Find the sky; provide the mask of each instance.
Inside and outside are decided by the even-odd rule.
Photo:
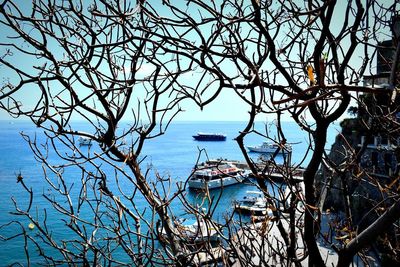
[[[184,111],[179,114],[176,118],[176,120],[189,121],[244,121],[249,119],[249,106],[245,103],[230,89],[224,89],[219,97],[213,102],[201,110],[191,101],[184,101],[181,106]],[[28,88],[20,94],[20,98],[24,102],[25,108],[34,105],[34,99],[38,97]],[[335,17],[332,24],[334,29],[341,25],[336,23],[336,21],[340,21],[345,5],[340,5],[339,3],[337,13],[335,13]],[[13,80],[12,74],[4,69],[4,66],[0,66],[1,80],[9,79]],[[20,61],[21,67],[25,67],[31,63],[21,55],[13,58],[18,61]],[[275,118],[271,115],[262,114],[256,118],[261,121],[270,121]],[[1,42],[7,41],[4,36],[10,36],[9,32],[4,27],[4,25],[0,25],[1,32],[5,34],[0,38]],[[4,111],[0,111],[0,119],[9,119],[9,115]],[[283,120],[290,120],[290,116],[284,113]],[[354,60],[358,62],[356,65],[360,63],[360,58],[354,57]],[[4,47],[0,47],[0,53],[4,53],[5,49]],[[38,63],[32,61],[32,65]],[[143,68],[138,71],[145,71]],[[19,3],[26,2],[20,0]]]

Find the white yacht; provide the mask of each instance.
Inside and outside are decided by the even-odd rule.
[[[265,142],[264,142],[260,145],[256,146],[247,146],[250,152],[265,153],[275,153],[275,152],[280,146],[281,145],[277,143]],[[286,153],[291,151],[292,149],[291,145],[290,144],[286,144],[283,149],[281,149],[280,153]]]
[[[209,162],[197,166],[192,176],[188,181],[189,188],[200,189],[204,190],[209,189],[213,189],[231,185],[239,183],[243,181],[247,176],[247,174],[244,170],[237,167],[232,163],[228,162]]]

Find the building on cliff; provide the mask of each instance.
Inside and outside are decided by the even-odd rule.
[[[379,90],[381,91],[377,93],[367,93],[362,96],[358,109],[358,115],[356,119],[360,122],[361,126],[357,135],[358,143],[358,148],[361,148],[360,163],[362,169],[370,175],[389,180],[394,175],[400,171],[398,166],[400,161],[400,154],[396,152],[400,144],[400,111],[399,106],[400,102],[400,98],[394,85],[399,84],[400,78],[399,50],[400,36],[400,16],[398,15],[392,19],[392,39],[378,43],[376,54],[377,61],[376,66],[376,74],[364,76],[364,86]]]
[[[321,183],[316,185],[320,190],[321,196],[320,209],[333,207],[337,210],[345,210],[347,205],[352,210],[345,215],[352,217],[353,222],[357,223],[364,217],[365,213],[382,200],[382,191],[378,188],[387,188],[393,186],[400,187],[400,160],[400,89],[394,85],[400,85],[400,13],[392,19],[392,38],[377,44],[376,53],[376,66],[374,74],[364,75],[363,80],[364,86],[371,89],[359,97],[358,107],[353,108],[357,117],[345,120],[341,123],[342,129],[342,135],[337,137],[331,151],[330,160],[340,167],[335,170],[331,168],[324,168],[317,179]]]

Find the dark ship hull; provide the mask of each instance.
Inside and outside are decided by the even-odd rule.
[[[193,136],[194,139],[198,141],[225,141],[226,139],[226,135],[222,134],[214,134],[212,133],[208,134],[202,133],[198,133],[198,134]]]

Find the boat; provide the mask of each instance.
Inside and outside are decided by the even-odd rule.
[[[234,202],[234,206],[235,210],[241,213],[247,213],[255,215],[268,215],[272,217],[272,211],[267,206],[267,200],[264,196],[262,192],[258,191],[247,191],[245,196],[240,200],[238,200]]]
[[[220,231],[217,226],[210,222],[204,220],[200,215],[198,219],[184,219],[176,223],[178,231],[182,234],[181,235],[186,237],[190,240],[194,241],[196,243],[207,241],[213,242],[217,242],[221,240]]]
[[[210,221],[206,221],[200,216],[197,218],[191,219],[185,218],[181,218],[174,221],[174,225],[176,230],[178,231],[180,236],[185,238],[196,244],[206,242],[213,242],[215,243],[221,241],[221,234],[220,236],[221,231],[216,223]],[[162,229],[161,232],[162,236],[166,237],[165,229]]]
[[[260,145],[256,146],[247,146],[250,152],[265,153],[274,153],[278,150],[276,149],[280,149],[279,153],[284,153],[291,152],[292,148],[290,144],[288,144],[284,145],[284,148],[282,149],[280,144],[278,143],[264,142]]]
[[[195,169],[193,175],[189,178],[188,183],[189,188],[202,190],[219,188],[239,183],[243,181],[248,175],[247,172],[239,168],[231,162],[227,161],[210,161],[199,165]]]
[[[226,139],[226,135],[221,133],[206,133],[198,132],[197,135],[193,135],[193,138],[198,141],[225,141]]]
[[[222,230],[220,225],[215,222],[210,220],[205,220],[201,215],[194,218],[180,218],[174,221],[175,230],[181,239],[185,240],[185,247],[188,253],[190,253],[194,256],[193,259],[195,266],[202,266],[210,264],[214,264],[222,261],[226,251],[221,245],[222,241],[222,235],[221,237]],[[158,230],[162,238],[168,238],[165,229],[160,227]]]
[[[194,251],[193,266],[227,266],[223,264],[223,260],[226,259],[226,250],[224,247],[220,246],[215,246],[217,247],[202,247],[200,250],[198,249]]]
[[[83,137],[79,137],[78,140],[79,145],[82,146],[90,146],[92,145],[91,141],[93,141],[89,138]]]

